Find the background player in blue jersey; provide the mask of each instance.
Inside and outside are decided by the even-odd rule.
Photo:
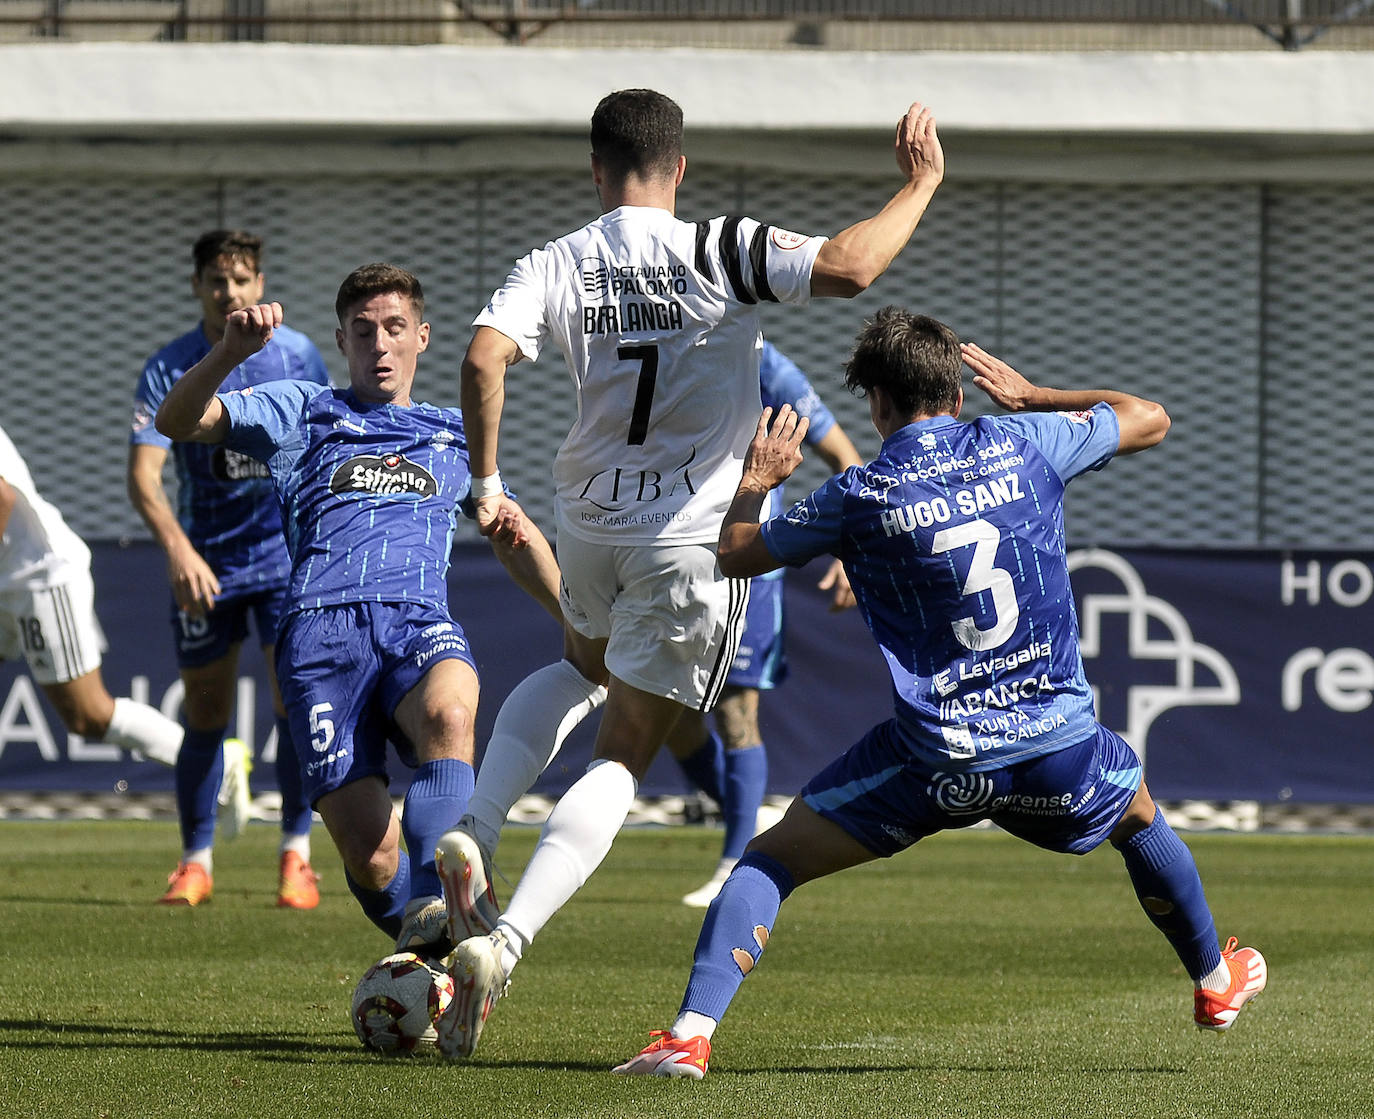
[[[214,393],[237,363],[266,346],[282,328],[280,304],[257,305],[230,314],[224,337],[169,393],[157,416],[158,427],[174,439],[224,445],[267,464],[283,509],[292,564],[277,652],[282,691],[301,750],[304,786],[341,854],[351,888],[369,917],[403,948],[433,956],[446,952],[447,913],[433,859],[438,837],[459,822],[473,787],[473,724],[479,680],[464,631],[450,616],[446,576],[457,508],[472,516],[471,478],[461,412],[411,400],[418,358],[430,339],[420,282],[403,269],[376,263],[351,272],[338,292],[336,342],[348,362],[350,388],[334,390],[298,381],[278,381]],[[557,618],[558,568],[547,542],[508,495],[498,502],[492,547],[517,581]],[[388,793],[387,739],[416,770],[398,821]]]
[[[846,370],[846,385],[864,394],[883,444],[878,458],[829,481],[782,516],[758,523],[766,494],[795,470],[806,424],[789,409],[761,419],[718,545],[722,570],[739,577],[831,553],[844,561],[860,609],[890,668],[896,712],[810,781],[779,824],[753,842],[706,915],[679,1018],[616,1073],[701,1078],[715,1027],[768,941],[781,903],[797,885],[909,847],[925,836],[985,819],[1045,849],[1082,854],[1108,839],[1120,852],[1144,911],[1169,941],[1195,985],[1194,1018],[1198,1027],[1225,1030],[1266,981],[1265,960],[1252,948],[1220,948],[1194,860],[1153,804],[1133,750],[1096,721],[1081,659],[1065,553],[1062,503],[1064,484],[1077,475],[1158,443],[1170,427],[1163,407],[1123,392],[1042,389],[934,320],[889,307],[864,326]],[[975,371],[974,384],[1012,414],[961,423],[961,359]]]
[[[312,908],[319,903],[316,877],[309,864],[310,807],[302,792],[295,747],[275,680],[272,653],[289,567],[278,504],[264,466],[233,450],[190,443],[174,443],[156,430],[151,420],[172,386],[222,339],[228,315],[260,302],[264,287],[261,239],[244,231],[214,229],[194,243],[192,289],[202,308],[201,323],[157,352],[146,363],[137,387],[128,470],[129,497],[167,556],[173,602],[171,620],[184,697],[185,740],[175,770],[183,853],[161,903],[193,906],[212,897],[212,847],[222,775],[228,799],[239,804],[222,822],[235,831],[247,814],[246,747],[237,740],[224,741],[236,701],[239,652],[252,614],[269,669],[277,726],[277,777],[283,801],[277,903],[283,907]],[[329,376],[317,348],[302,334],[284,327],[262,351],[250,355],[228,375],[227,388],[238,388],[285,379],[326,386]],[[163,467],[170,451],[177,476],[177,504],[174,511],[163,485]]]
[[[724,834],[721,860],[709,881],[683,898],[688,906],[705,907],[712,901],[754,833],[768,778],[768,762],[758,720],[759,691],[773,689],[785,680],[788,670],[784,647],[783,571],[779,569],[751,580],[743,635],[714,714],[715,732],[710,730],[702,713],[686,708],[666,743],[688,777],[722,808]],[[760,356],[761,403],[777,412],[785,402],[809,421],[805,441],[835,473],[863,462],[854,446],[798,366],[765,339]],[[855,603],[841,562],[833,559],[818,586],[832,591],[832,611],[847,608]],[[768,518],[783,510],[782,490],[774,490],[763,510]]]

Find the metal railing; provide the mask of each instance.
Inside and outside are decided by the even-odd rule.
[[[495,4],[461,0],[0,0],[0,40],[156,39],[169,41],[460,42],[477,44],[627,46],[662,45],[891,49],[1257,49],[1274,45],[1293,51],[1315,44],[1348,49],[1374,49],[1374,0],[911,0],[504,0]]]

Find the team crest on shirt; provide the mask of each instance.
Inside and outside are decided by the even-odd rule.
[[[437,494],[437,484],[435,478],[427,469],[406,459],[404,455],[394,452],[381,455],[359,455],[348,459],[337,468],[331,478],[329,490],[335,494],[364,493],[383,496],[412,494],[424,498]]]

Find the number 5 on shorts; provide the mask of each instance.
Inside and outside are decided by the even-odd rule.
[[[327,751],[333,740],[335,733],[333,720],[321,717],[332,710],[332,703],[325,702],[316,704],[309,711],[309,722],[311,734],[311,745],[318,754]]]

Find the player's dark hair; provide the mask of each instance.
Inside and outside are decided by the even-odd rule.
[[[195,276],[199,277],[207,267],[223,257],[242,260],[256,273],[262,272],[263,242],[261,237],[238,229],[214,229],[201,234],[193,245],[192,252]]]
[[[592,116],[590,135],[592,154],[605,173],[613,179],[622,180],[633,173],[646,178],[661,178],[675,173],[683,142],[683,115],[679,105],[663,94],[647,89],[626,89],[607,94],[598,104]]]
[[[902,416],[935,415],[954,412],[958,406],[962,372],[962,359],[958,337],[949,327],[930,317],[889,305],[865,322],[856,339],[852,354],[845,366],[845,385],[851,392],[865,397],[874,386],[884,389]]]
[[[336,314],[340,325],[344,325],[344,314],[358,303],[378,295],[397,293],[409,299],[417,320],[423,319],[424,309],[424,296],[420,282],[416,276],[405,269],[385,263],[372,263],[361,266],[348,275],[340,286],[335,303]]]

